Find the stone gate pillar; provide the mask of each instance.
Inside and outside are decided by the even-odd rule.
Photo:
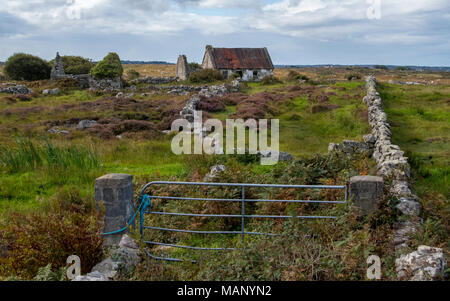
[[[96,179],[95,184],[95,199],[97,211],[102,203],[105,209],[103,233],[113,232],[123,228],[132,217],[134,213],[134,199],[133,176],[126,174],[108,174]],[[118,245],[123,234],[127,233],[127,230],[119,233],[110,235],[105,235],[103,245],[107,247]]]
[[[372,212],[376,210],[377,201],[382,197],[383,193],[383,178],[375,176],[355,176],[350,179],[350,197],[353,197],[355,206],[360,208],[363,214],[367,214]]]

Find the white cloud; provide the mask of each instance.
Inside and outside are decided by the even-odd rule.
[[[8,16],[7,20],[0,20],[0,37],[13,37],[32,40],[33,36],[50,36],[55,39],[60,35],[76,34],[103,35],[126,34],[131,35],[171,37],[178,43],[186,42],[192,36],[202,36],[209,40],[221,41],[220,37],[227,36],[226,43],[233,42],[233,35],[252,36],[259,34],[263,37],[269,35],[275,40],[296,39],[330,43],[334,42],[364,45],[410,45],[415,47],[432,44],[444,49],[448,47],[450,20],[449,8],[450,0],[381,0],[381,19],[375,20],[369,19],[367,13],[371,1],[363,0],[281,0],[268,4],[263,0],[9,0],[4,2],[0,8],[0,15]],[[260,43],[268,44],[265,40]],[[13,22],[14,26],[7,24]]]

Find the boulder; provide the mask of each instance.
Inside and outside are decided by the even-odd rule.
[[[400,258],[396,259],[396,271],[399,279],[404,280],[422,281],[435,280],[439,280],[445,276],[445,271],[447,268],[447,264],[442,249],[422,245],[418,247],[418,250],[411,253],[402,255]]]
[[[215,178],[222,172],[226,170],[226,167],[223,165],[214,165],[211,169],[209,173],[205,175],[204,180],[206,182],[210,181]]]
[[[79,130],[83,130],[89,128],[90,128],[98,124],[97,121],[93,120],[81,120],[78,124],[76,128]]]

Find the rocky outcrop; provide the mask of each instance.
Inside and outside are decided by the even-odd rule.
[[[92,271],[86,275],[82,276],[78,276],[72,281],[104,281],[115,280],[122,274],[128,274],[134,270],[141,260],[141,255],[139,247],[136,241],[126,234],[122,236],[121,240],[119,244],[119,248],[111,251],[111,255],[100,263],[93,267]]]
[[[396,270],[398,277],[402,280],[425,281],[442,279],[445,275],[445,271],[447,268],[447,263],[444,257],[442,249],[438,248],[434,248],[427,246],[419,246],[417,251],[403,255],[400,258],[396,259]]]

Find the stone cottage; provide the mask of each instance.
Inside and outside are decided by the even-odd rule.
[[[243,81],[262,80],[264,77],[273,75],[274,67],[270,56],[268,52],[267,48],[215,48],[209,45],[207,45],[202,64],[202,69],[213,69],[221,71],[224,77],[227,78],[234,73],[239,74],[239,75]]]

